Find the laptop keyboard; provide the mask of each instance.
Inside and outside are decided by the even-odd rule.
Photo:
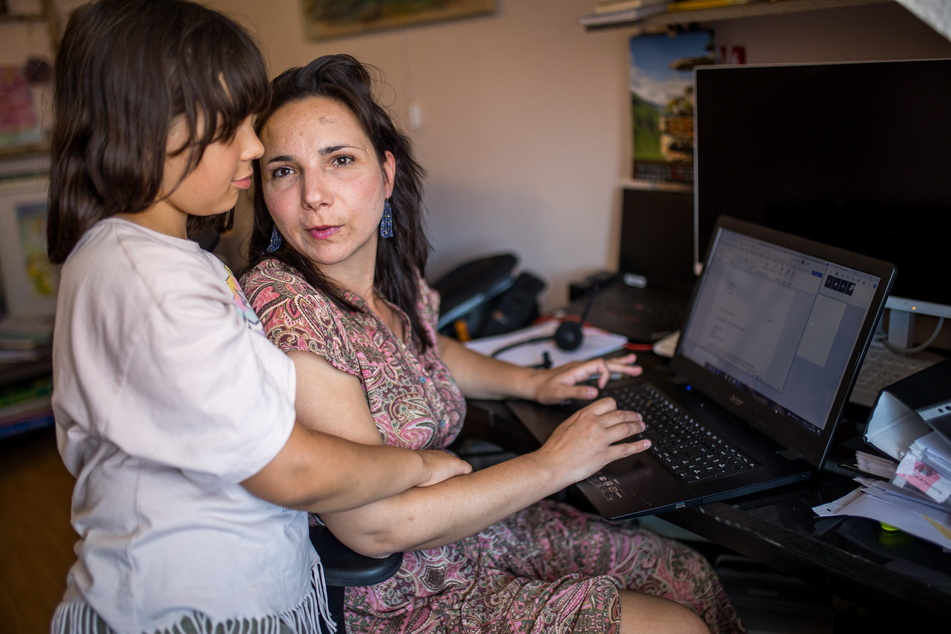
[[[634,438],[648,437],[652,442],[649,452],[669,470],[683,481],[689,483],[730,475],[756,467],[758,463],[734,446],[715,434],[668,400],[650,384],[640,383],[635,385],[605,389],[601,396],[611,396],[617,401],[619,408],[639,412],[648,426],[646,431]]]

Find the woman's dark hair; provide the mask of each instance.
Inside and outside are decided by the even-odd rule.
[[[245,118],[266,108],[269,97],[268,73],[259,49],[246,30],[219,12],[185,0],[101,0],[75,9],[70,18],[54,64],[53,122],[48,227],[48,253],[52,263],[63,263],[85,231],[97,221],[121,212],[134,213],[148,209],[160,195],[170,126],[180,118],[187,128],[187,141],[172,154],[188,153],[188,173],[198,165],[206,148],[215,141],[231,139]],[[232,225],[233,211],[206,218],[189,217],[190,234],[210,225],[224,231]]]
[[[348,54],[321,56],[305,66],[287,70],[272,80],[272,105],[257,119],[256,126],[259,133],[273,115],[286,104],[316,97],[331,98],[350,110],[371,142],[381,164],[387,150],[395,157],[396,175],[390,200],[393,217],[393,237],[378,240],[375,276],[376,292],[408,314],[415,335],[424,347],[436,344],[423,326],[417,308],[419,291],[418,277],[424,275],[430,249],[423,227],[422,182],[425,172],[414,159],[410,140],[398,130],[388,113],[375,100],[373,94],[374,82],[369,68]],[[360,311],[305,257],[295,251],[286,241],[275,253],[266,254],[274,224],[263,198],[260,161],[255,161],[254,220],[249,246],[248,268],[271,256],[297,270],[309,284],[329,297],[345,310]]]

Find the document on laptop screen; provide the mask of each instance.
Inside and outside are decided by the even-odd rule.
[[[724,229],[718,236],[708,262],[706,275],[698,291],[695,308],[682,336],[682,353],[700,366],[731,382],[816,433],[821,431],[834,403],[838,387],[881,279],[874,276]]]

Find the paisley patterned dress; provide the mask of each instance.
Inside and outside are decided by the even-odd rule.
[[[715,632],[744,632],[736,613],[708,562],[691,548],[629,525],[612,523],[559,502],[541,501],[468,538],[441,547],[405,553],[402,569],[390,580],[372,587],[347,589],[346,597],[348,629],[360,633],[512,632],[533,633],[611,633],[619,631],[618,590],[627,589],[677,600],[699,614]],[[337,369],[360,378],[381,438],[386,444],[413,449],[447,448],[460,432],[465,418],[465,399],[434,348],[424,350],[412,336],[407,317],[402,315],[406,340],[399,339],[374,314],[345,312],[284,265],[270,259],[256,266],[241,281],[271,340],[283,350],[308,350],[325,358]],[[438,313],[438,295],[421,280],[419,313],[433,337]],[[366,306],[361,297],[348,296],[357,305]]]

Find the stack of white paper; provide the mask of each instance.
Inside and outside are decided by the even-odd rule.
[[[626,337],[588,326],[583,327],[584,338],[581,346],[573,351],[565,351],[558,348],[551,339],[560,322],[556,320],[550,320],[521,330],[497,336],[471,340],[464,345],[490,357],[496,351],[517,343],[535,341],[508,349],[496,357],[502,360],[528,367],[540,364],[547,353],[553,367],[559,366],[571,361],[591,359],[621,349],[627,342]]]
[[[854,515],[880,521],[948,549],[951,544],[951,428],[948,424],[951,402],[947,391],[951,381],[951,360],[942,360],[881,390],[872,412],[865,433],[865,441],[890,458],[882,458],[857,451],[856,467],[883,480],[860,478],[861,488],[832,503],[818,506],[813,509],[818,515]]]
[[[860,477],[855,479],[863,486],[833,502],[813,507],[813,511],[820,516],[844,515],[862,517],[886,523],[905,532],[935,544],[947,550],[951,550],[951,509],[911,489],[902,488],[882,480]]]
[[[937,432],[931,432],[911,443],[900,462],[859,451],[856,452],[856,466],[863,471],[881,478],[857,477],[861,487],[834,502],[814,507],[812,511],[821,516],[844,515],[863,517],[885,523],[951,551],[951,444]]]
[[[895,478],[896,472],[897,464],[892,460],[875,455],[860,451],[856,451],[856,465],[858,469],[864,472],[888,480]]]

